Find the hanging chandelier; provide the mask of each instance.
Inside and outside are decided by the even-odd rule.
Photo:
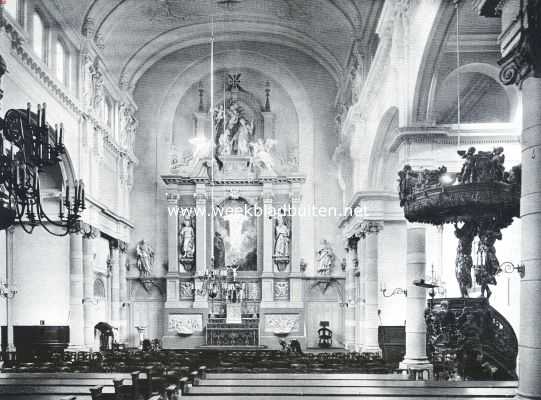
[[[0,117],[0,229],[5,229],[13,225],[17,220],[25,232],[32,233],[35,227],[40,225],[48,232],[56,236],[64,236],[76,230],[82,212],[85,208],[85,200],[84,185],[81,179],[76,181],[72,192],[70,187],[67,183],[59,196],[57,218],[53,219],[48,216],[44,210],[41,197],[40,178],[39,174],[49,168],[59,165],[62,160],[61,156],[65,153],[65,147],[63,143],[64,131],[63,123],[52,128],[46,121],[46,104],[38,105],[37,114],[32,112],[30,102],[25,109],[11,109],[6,112],[3,121]]]

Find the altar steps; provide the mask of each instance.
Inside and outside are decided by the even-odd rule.
[[[514,398],[517,385],[516,381],[470,381],[466,382],[422,381],[407,380],[406,376],[395,374],[310,374],[264,373],[260,374],[240,373],[231,374],[225,373],[208,373],[206,379],[201,380],[198,386],[191,387],[188,393],[182,396],[199,400],[215,399],[224,400],[252,400],[256,398],[260,400],[292,400],[301,397],[305,400],[320,400],[324,398],[338,398],[343,400],[368,398],[372,400],[408,399],[427,400],[442,399],[447,398],[459,400],[465,399],[472,400]]]

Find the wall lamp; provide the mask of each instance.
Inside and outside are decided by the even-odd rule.
[[[516,265],[511,262],[508,261],[503,263],[500,266],[501,270],[506,273],[512,273],[515,271],[517,271],[522,279],[525,275],[525,265],[523,264],[518,264]]]
[[[403,296],[407,297],[407,289],[401,288],[396,288],[392,290],[393,291],[389,293],[391,294],[387,294],[387,290],[386,288],[382,288],[381,291],[383,296],[387,298],[396,295],[405,295]]]

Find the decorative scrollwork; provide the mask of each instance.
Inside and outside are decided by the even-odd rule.
[[[475,299],[454,299],[439,299],[429,300],[429,307],[424,314],[427,325],[427,348],[429,357],[434,365],[434,372],[436,377],[444,380],[459,376],[465,379],[492,379],[513,380],[517,378],[515,370],[518,351],[518,341],[510,323],[483,298]]]

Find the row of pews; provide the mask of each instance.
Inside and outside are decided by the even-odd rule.
[[[344,374],[312,373],[209,373],[186,393],[183,398],[198,400],[296,400],[302,397],[303,400],[319,400],[323,399],[358,400],[362,399],[379,400],[437,400],[447,398],[458,400],[482,400],[514,398],[517,385],[517,381],[463,381],[459,382],[441,381],[426,381],[410,380],[406,374]]]
[[[201,365],[207,366],[209,371],[218,372],[293,372],[297,373],[308,372],[351,373],[389,373],[396,369],[396,365],[388,364],[378,356],[367,354],[338,352],[310,353],[290,353],[273,350],[246,351],[224,350],[167,350],[146,352],[133,350],[102,352],[75,352],[53,353],[45,360],[36,359],[31,362],[18,362],[14,358],[4,364],[3,372],[124,372],[129,373],[140,369],[146,366],[153,366],[157,369],[173,369],[182,366],[196,371]]]
[[[174,400],[187,393],[191,387],[198,385],[200,380],[206,377],[206,367],[202,366],[196,370],[191,371],[186,367],[158,371],[153,367],[148,367],[141,371],[135,371],[131,373],[77,373],[61,372],[53,373],[49,372],[41,373],[32,372],[0,373],[0,399],[5,400],[142,400]]]

